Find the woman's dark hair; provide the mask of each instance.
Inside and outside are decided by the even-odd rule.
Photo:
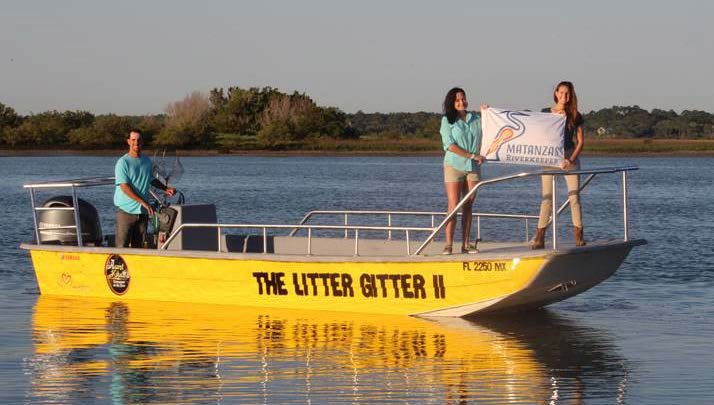
[[[458,119],[458,112],[455,108],[456,97],[458,93],[466,94],[464,90],[458,87],[454,87],[448,91],[445,97],[443,105],[443,111],[449,123],[452,124]]]
[[[573,83],[569,81],[562,81],[556,85],[553,92],[553,96],[554,102],[558,102],[556,94],[560,87],[566,87],[568,90],[570,95],[570,99],[565,107],[566,118],[566,125],[569,129],[573,129],[577,121],[578,109],[578,102]]]

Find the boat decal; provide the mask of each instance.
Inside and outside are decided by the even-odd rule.
[[[360,275],[360,286],[363,295],[368,298],[375,298],[379,297],[384,298],[390,297],[397,298],[416,298],[423,299],[427,297],[425,287],[425,280],[422,274],[370,274],[364,273]]]
[[[129,270],[123,258],[118,255],[110,255],[106,261],[104,271],[107,281],[107,283],[112,292],[117,295],[121,295],[125,294],[129,286],[130,278]]]
[[[472,261],[468,262],[463,262],[462,267],[464,271],[475,271],[479,272],[500,271],[506,271],[508,270],[506,261],[501,262],[483,261]]]
[[[445,299],[446,295],[445,286],[444,284],[443,275],[435,275],[437,274],[433,275],[433,281],[435,294],[435,298]]]
[[[547,292],[556,292],[567,291],[571,288],[576,286],[578,281],[574,280],[570,280],[556,285],[547,290]]]
[[[258,295],[275,295],[284,296],[293,294],[298,296],[351,297],[360,296],[368,298],[426,299],[428,295],[425,276],[421,274],[380,274],[362,273],[357,278],[357,284],[350,273],[291,273],[287,276],[285,272],[253,272],[252,275],[256,283]],[[434,275],[433,281],[434,293],[435,298],[445,298],[446,294],[443,275]],[[287,284],[292,281],[292,285]]]

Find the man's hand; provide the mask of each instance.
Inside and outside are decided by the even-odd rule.
[[[141,205],[146,209],[148,215],[150,216],[154,215],[154,211],[150,204],[149,204],[144,201]]]
[[[164,189],[166,196],[167,194],[170,198],[171,197],[176,193],[176,189],[172,187],[166,187],[165,191]]]
[[[153,210],[151,206],[139,196],[136,193],[130,185],[126,183],[122,183],[118,185],[122,191],[130,198],[137,202],[147,211],[149,215],[153,215]]]

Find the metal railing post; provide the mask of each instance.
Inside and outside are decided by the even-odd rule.
[[[266,254],[267,254],[267,228],[265,227],[262,228],[263,232],[263,253]]]
[[[311,255],[311,251],[312,233],[312,228],[308,228],[308,235],[307,254],[308,256]]]
[[[481,240],[481,217],[479,216],[477,216],[477,240]],[[465,240],[464,242],[466,242]]]
[[[406,237],[407,255],[409,255],[411,254],[410,243],[409,230],[406,230],[405,232],[406,236],[404,237]]]
[[[347,226],[348,224],[348,217],[346,213],[344,215],[344,226]],[[345,229],[344,234],[344,238],[348,238],[348,231],[349,230]]]
[[[36,239],[36,242],[39,246],[40,242],[37,218],[37,212],[35,203],[34,188],[30,188],[30,193],[31,201],[33,216],[34,227]]]
[[[75,186],[73,184],[72,189],[72,195],[74,210],[74,217],[75,221],[76,231],[78,246],[81,247],[83,246],[81,224],[79,210],[79,205]]]
[[[553,175],[552,178],[552,214],[551,212],[552,218],[552,227],[553,249],[556,250],[557,248],[557,219],[556,196],[556,177],[558,176]]]
[[[529,240],[529,223],[528,218],[525,218],[525,239],[527,243]]]
[[[217,228],[218,246],[218,252],[221,252],[221,228],[219,225]]]
[[[358,249],[359,230],[360,229],[355,229],[355,243],[354,256],[359,256]]]
[[[388,227],[390,227],[391,228],[392,224],[392,216],[391,214],[392,213],[388,214]],[[391,240],[392,238],[392,233],[391,229],[389,231],[388,229],[388,240]]]
[[[628,208],[627,177],[627,172],[623,170],[622,174],[623,188],[623,210],[624,232],[624,241],[628,241],[629,237],[628,236]]]

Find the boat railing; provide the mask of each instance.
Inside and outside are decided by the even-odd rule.
[[[436,226],[436,219],[448,215],[448,212],[434,211],[395,211],[373,210],[314,210],[307,213],[297,225],[302,225],[319,216],[337,216],[342,217],[344,226],[349,225],[349,216],[382,216],[386,217],[387,227],[393,226],[393,220],[397,217],[429,217],[431,222],[431,230]],[[476,223],[477,239],[481,239],[481,218],[513,219],[524,221],[525,235],[525,240],[529,240],[529,220],[534,219],[538,219],[538,215],[474,212],[471,216],[476,219]],[[387,229],[387,236],[388,240],[392,240],[392,235],[391,228]],[[295,236],[300,229],[295,228],[290,232],[289,236]],[[348,232],[346,229],[344,233],[344,238],[349,238]],[[460,211],[457,215],[463,215]]]
[[[171,233],[162,247],[163,249],[186,228],[207,227],[216,228],[221,250],[220,235],[223,229],[237,228],[262,229],[264,237],[264,251],[267,251],[267,229],[283,229],[290,230],[290,237],[303,228],[308,231],[308,255],[311,250],[312,230],[324,230],[343,231],[346,235],[353,230],[355,235],[355,254],[359,254],[359,231],[380,231],[387,232],[388,238],[392,239],[392,232],[405,232],[407,243],[407,254],[418,255],[429,245],[450,220],[455,218],[468,199],[476,195],[482,188],[496,183],[529,177],[551,175],[553,190],[556,190],[556,178],[562,175],[589,175],[581,184],[580,190],[584,189],[597,174],[622,173],[623,239],[628,240],[627,172],[637,170],[636,166],[619,167],[578,170],[546,170],[531,172],[523,172],[481,181],[461,199],[451,212],[370,211],[312,211],[306,215],[299,224],[202,224],[184,223]],[[38,223],[38,212],[45,210],[62,210],[73,211],[75,225],[67,225],[52,227],[43,227],[42,230],[65,229],[75,229],[78,246],[83,246],[81,223],[79,216],[77,189],[86,187],[114,185],[114,177],[93,177],[71,180],[54,181],[26,184],[22,187],[30,190],[35,235],[37,243],[41,244]],[[36,207],[35,195],[36,189],[71,188],[73,207]],[[404,215],[421,216],[429,216],[432,222],[431,227],[416,227],[392,226],[393,217]],[[349,215],[387,215],[387,226],[349,225],[348,220]],[[477,220],[477,238],[480,238],[480,217],[507,218],[523,219],[526,225],[526,241],[528,237],[528,220],[538,218],[534,215],[489,213],[473,213]],[[552,195],[552,211],[549,224],[553,227],[553,249],[557,249],[557,221],[552,220],[570,205],[568,199],[558,208],[555,191]],[[306,225],[315,215],[343,215],[344,225]],[[415,251],[411,252],[411,232],[431,232],[424,241]],[[444,216],[443,220],[435,227],[435,217]]]
[[[37,245],[41,243],[37,214],[40,211],[54,210],[55,211],[73,211],[75,225],[51,226],[43,226],[42,231],[52,230],[75,229],[78,246],[83,246],[81,225],[77,192],[78,188],[110,185],[114,185],[115,177],[92,177],[87,178],[53,181],[25,184],[23,188],[29,189],[33,215],[34,230]],[[36,207],[35,193],[36,189],[51,189],[54,188],[71,188],[73,207]]]
[[[607,174],[622,173],[623,229],[623,241],[629,240],[628,229],[628,211],[627,172],[639,169],[635,166],[603,168],[580,170],[546,170],[530,172],[523,172],[481,181],[462,198],[452,211],[450,211],[438,226],[434,228],[432,232],[417,250],[413,254],[418,255],[433,241],[435,237],[446,225],[450,220],[454,219],[459,211],[466,202],[473,196],[475,197],[482,188],[497,183],[530,177],[552,176],[551,180],[553,192],[552,195],[552,210],[548,225],[553,226],[552,235],[553,233],[552,242],[553,249],[557,249],[557,222],[553,219],[557,219],[559,215],[569,204],[568,200],[560,207],[557,206],[556,180],[558,176],[565,175],[589,175],[583,182],[579,190],[581,190],[590,183],[595,176],[601,174]]]
[[[307,230],[307,255],[312,255],[312,234],[314,230],[341,230],[354,232],[354,256],[359,256],[359,245],[360,231],[402,231],[405,233],[406,247],[406,255],[411,255],[411,243],[410,232],[431,232],[434,228],[426,227],[409,227],[393,226],[389,227],[379,226],[354,226],[332,225],[304,225],[282,224],[226,224],[204,223],[183,223],[169,235],[165,242],[163,242],[160,248],[162,250],[167,250],[173,240],[186,229],[191,228],[215,228],[218,241],[218,252],[222,251],[223,247],[221,242],[224,229],[262,229],[263,253],[268,253],[268,229],[303,229]]]

